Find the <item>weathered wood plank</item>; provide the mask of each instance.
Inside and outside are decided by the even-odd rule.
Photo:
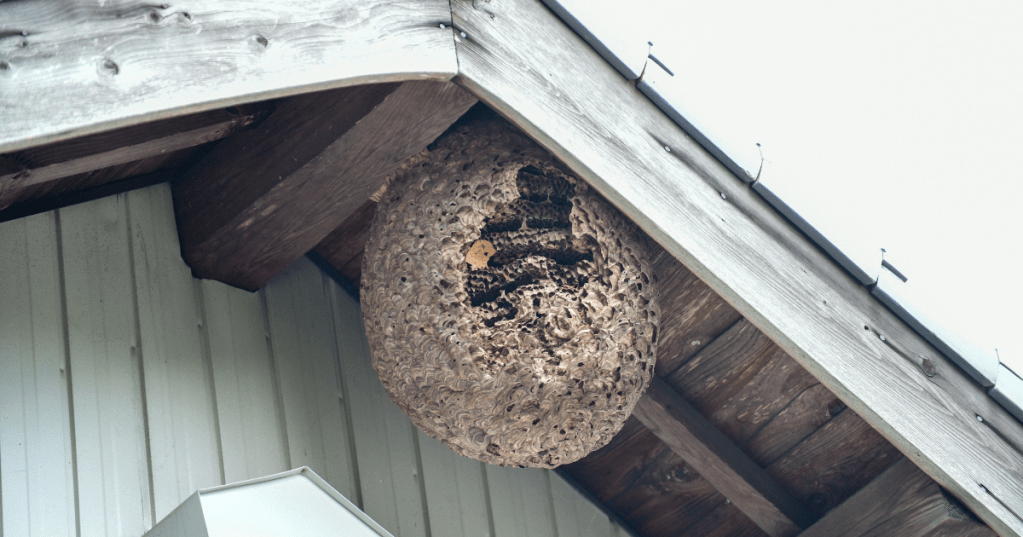
[[[855,494],[802,533],[800,537],[831,537],[835,536],[852,537],[897,535],[901,537],[920,537],[929,535],[994,536],[993,531],[973,519],[957,506],[955,500],[948,498],[937,484],[908,460],[904,458],[898,461]]]
[[[553,500],[549,480],[552,472],[533,468],[516,468],[485,465],[494,522],[495,537],[544,537],[558,534],[553,509]]]
[[[727,304],[724,300],[670,254],[655,244],[651,249],[654,256],[653,268],[657,281],[661,311],[657,354],[656,373],[663,377],[668,376],[742,318],[740,314]]]
[[[132,280],[132,260],[130,255],[125,197],[120,195],[58,211],[62,246],[73,405],[75,451],[77,462],[79,526],[81,535],[142,535],[154,522],[146,437],[148,433],[144,413],[141,373],[142,361]]]
[[[489,513],[483,463],[458,455],[440,442],[417,430],[422,466],[424,487],[428,509],[431,535],[488,535],[492,524]]]
[[[427,536],[427,511],[421,481],[423,473],[419,461],[416,436],[418,432],[399,408],[390,401],[373,368],[362,322],[362,315],[357,303],[344,291],[329,279],[324,280],[329,291],[340,352],[340,363],[347,401],[350,406],[359,473],[362,508],[370,516],[394,534],[408,537]]]
[[[642,535],[667,535],[678,534],[704,516],[712,508],[726,499],[689,464],[658,440],[655,446],[651,446],[652,452],[660,454],[628,488],[609,502],[609,506]]]
[[[368,238],[370,226],[376,211],[377,203],[372,201],[367,201],[354,211],[343,223],[320,242],[314,249],[321,256],[344,276],[357,285],[361,278],[361,258]]]
[[[610,504],[621,494],[632,486],[663,453],[668,450],[640,421],[630,416],[622,428],[607,445],[591,453],[582,459],[571,464],[560,467],[605,504]]]
[[[151,158],[66,178],[42,185],[48,188],[28,189],[18,192],[18,199],[10,200],[10,204],[6,209],[0,210],[0,223],[106,197],[176,179],[188,169],[183,166],[194,159],[190,158],[202,151],[204,147],[183,150],[170,155]]]
[[[869,482],[899,458],[899,452],[876,431],[850,409],[846,409],[798,444],[783,456],[766,468],[766,472],[796,498],[819,514],[823,514],[839,504]]]
[[[743,448],[761,467],[767,467],[812,433],[847,408],[832,392],[822,385],[818,384],[801,393],[789,403],[787,407],[780,412],[744,443]]]
[[[22,192],[49,189],[51,183],[68,177],[171,153],[224,138],[266,117],[272,110],[272,104],[264,103],[217,110],[143,124],[39,147],[30,148],[0,156],[0,209],[6,208],[11,202],[24,198]]]
[[[270,352],[269,335],[261,296],[230,287],[222,283],[206,280],[201,282],[201,293],[204,309],[204,325],[208,340],[220,430],[225,482],[230,483],[280,472],[291,468],[288,458],[286,432],[279,413],[276,377]]]
[[[60,274],[54,212],[0,225],[0,323],[0,478],[2,509],[0,515],[0,534],[38,537],[76,534],[72,445]]]
[[[736,323],[666,378],[665,382],[694,405],[700,411],[708,414],[719,409],[745,387],[759,374],[766,364],[785,354],[768,337],[744,319]]]
[[[763,537],[768,535],[750,519],[742,515],[734,503],[725,501],[720,503],[697,522],[687,528],[685,533],[685,537]]]
[[[199,277],[215,279],[249,290],[258,289],[275,274],[315,246],[363,204],[405,160],[421,151],[471,106],[476,100],[454,84],[446,82],[413,81],[404,83],[354,87],[289,100],[256,129],[231,138],[218,145],[191,173],[173,187],[184,256]]]
[[[324,288],[321,272],[303,257],[300,262],[291,266],[268,284],[265,291],[271,345],[278,381],[289,452],[289,462],[294,467],[306,464],[346,497],[358,497],[355,459],[350,449],[351,444],[345,395],[338,366],[338,352],[330,301]]]
[[[801,528],[809,526],[815,518],[810,512],[767,476],[762,470],[665,383],[655,376],[646,393],[636,405],[634,415],[684,460],[768,534],[774,536],[789,536],[798,534]]]
[[[487,3],[486,9],[475,9],[471,0],[452,0],[454,24],[467,38],[456,38],[459,66],[458,81],[530,134],[639,224],[645,231],[919,465],[1003,535],[1023,535],[1023,498],[1018,493],[1023,457],[1011,444],[1023,445],[1023,426],[991,400],[985,392],[888,311],[729,171],[700,147],[540,4],[532,0],[511,0]],[[930,378],[903,356],[919,356],[936,365],[939,375]]]
[[[163,184],[125,194],[128,215],[141,346],[156,521],[161,520],[197,489],[223,484],[216,422],[213,387],[201,331],[201,308],[190,272],[180,256],[169,185]]]
[[[451,39],[449,4],[445,1],[323,0],[271,4],[250,0],[226,0],[168,5],[149,5],[85,1],[70,3],[56,0],[24,4],[5,2],[0,10],[0,107],[6,112],[0,129],[0,153],[145,121],[312,91],[373,82],[429,78],[447,81],[458,69]]]

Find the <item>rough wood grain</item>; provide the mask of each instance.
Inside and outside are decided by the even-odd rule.
[[[369,231],[377,206],[377,202],[369,200],[353,212],[338,228],[333,231],[316,246],[314,250],[344,276],[354,283],[358,284],[361,278],[361,262],[364,249],[369,235]]]
[[[721,502],[704,517],[686,529],[685,537],[764,537],[766,533],[747,517],[743,516],[733,502]]]
[[[730,306],[716,293],[671,255],[658,246],[651,248],[653,259],[653,267],[657,282],[662,312],[658,349],[658,358],[655,371],[659,376],[666,377],[741,319],[741,315]]]
[[[788,405],[742,445],[743,449],[762,467],[767,467],[820,427],[847,408],[832,392],[822,385],[818,384],[807,389],[792,400]]]
[[[475,99],[448,82],[408,82],[401,84],[359,86],[293,99],[280,105],[275,113],[258,127],[220,143],[189,175],[175,185],[175,202],[184,256],[197,275],[251,290],[259,288],[276,273],[312,248],[362,205],[407,158],[420,152],[474,103]]]
[[[635,416],[718,490],[770,536],[791,536],[811,524],[815,517],[768,476],[693,408],[659,378],[655,378],[646,394],[636,406]]]
[[[454,23],[467,37],[456,39],[460,82],[526,131],[597,188],[678,259],[932,476],[1002,534],[1023,536],[1023,496],[1018,495],[1023,457],[1011,444],[1023,445],[1023,426],[988,397],[986,393],[888,311],[754,193],[684,133],[538,2],[530,0],[504,0],[476,9],[471,0],[453,0]],[[930,378],[891,347],[909,356],[922,355],[938,366],[938,375]],[[886,335],[885,343],[874,332]]]
[[[622,492],[631,487],[661,455],[669,450],[644,426],[634,417],[630,417],[619,432],[608,444],[574,463],[560,467],[603,502],[610,505]]]
[[[663,380],[707,416],[717,410],[751,382],[768,363],[785,355],[768,337],[746,320],[740,320]]]
[[[39,196],[40,191],[53,191],[56,185],[48,185],[68,177],[173,153],[224,138],[266,117],[272,110],[272,105],[265,103],[214,110],[198,114],[152,122],[39,147],[34,147],[0,156],[0,209],[6,208],[10,203]],[[99,184],[94,178],[87,186]],[[116,179],[108,174],[108,180]]]
[[[835,507],[883,471],[899,458],[899,452],[878,433],[851,410],[843,411],[797,445],[765,469],[767,473],[797,499],[820,515]]]
[[[676,535],[705,516],[708,511],[726,499],[690,465],[659,440],[650,450],[658,454],[630,486],[610,501],[608,505],[642,535]]]
[[[224,0],[147,5],[123,0],[112,2],[43,0],[29,3],[4,2],[0,9],[0,106],[6,113],[0,128],[0,153],[140,122],[323,89],[374,82],[428,78],[448,80],[458,69],[452,45],[449,6],[447,1],[323,0],[268,4],[254,0]]]
[[[903,457],[855,494],[802,533],[800,537],[841,537],[886,536],[917,537],[943,535],[976,536],[994,536],[993,532],[969,515],[959,506],[957,501],[948,497],[937,484],[908,460]]]

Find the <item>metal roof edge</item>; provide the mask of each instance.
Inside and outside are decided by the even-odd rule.
[[[643,68],[638,72],[628,64],[628,60],[620,57],[611,50],[610,46],[601,40],[584,24],[565,7],[560,0],[540,0],[583,39],[623,76],[629,80],[635,80],[641,77],[643,73]]]
[[[1023,380],[1012,370],[987,353],[940,326],[911,305],[899,292],[895,282],[903,283],[905,276],[900,278],[879,266],[876,277],[871,274],[875,269],[858,264],[778,196],[763,179],[771,179],[763,173],[768,169],[763,159],[745,158],[732,148],[724,148],[722,142],[705,128],[686,117],[686,111],[658,88],[659,81],[675,75],[658,61],[653,66],[648,62],[639,75],[629,68],[587,27],[558,0],[542,0],[556,15],[585,40],[599,54],[629,80],[636,80],[637,88],[677,125],[723,164],[740,180],[748,184],[770,205],[805,235],[857,281],[870,289],[872,294],[905,323],[982,386],[989,389],[989,395],[1023,422]]]

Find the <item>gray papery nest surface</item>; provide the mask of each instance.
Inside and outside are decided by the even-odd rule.
[[[569,463],[608,443],[622,426],[653,375],[658,313],[645,240],[636,227],[544,150],[499,118],[482,118],[459,125],[402,167],[382,196],[365,250],[361,294],[365,325],[375,367],[388,394],[418,428],[463,455],[493,464],[550,468]]]

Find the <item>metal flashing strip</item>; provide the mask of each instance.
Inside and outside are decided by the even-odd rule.
[[[737,147],[712,131],[694,117],[695,115],[681,106],[664,89],[673,76],[662,68],[660,62],[648,64],[643,76],[638,82],[637,87],[662,111],[703,147],[723,164],[737,177],[748,184],[755,181],[759,173],[762,160],[755,143],[743,144],[743,148]]]
[[[632,48],[627,45],[601,40],[578,18],[566,7],[564,3],[571,3],[571,0],[542,0],[542,2],[575,32],[581,37],[599,54],[622,75],[629,80],[636,80],[642,76],[646,62],[648,51],[648,44],[637,45],[637,51],[630,55],[625,49]],[[574,10],[585,18],[585,10]]]
[[[948,358],[954,362],[977,382],[986,388],[994,386],[999,378],[1000,365],[997,359],[984,351],[965,341],[951,332],[943,328],[911,305],[899,291],[900,287],[903,283],[898,277],[887,270],[881,270],[876,284],[871,293],[922,337]]]
[[[1000,370],[996,384],[989,391],[989,395],[1019,420],[1023,422],[1023,379],[1020,379],[1014,372],[1003,365],[999,365]]]
[[[758,180],[752,184],[752,188],[770,205],[807,236],[813,242],[826,253],[862,285],[868,286],[875,284],[877,270],[862,266],[847,255],[797,212],[780,198],[770,187],[772,169],[769,163],[765,163],[760,172]]]

